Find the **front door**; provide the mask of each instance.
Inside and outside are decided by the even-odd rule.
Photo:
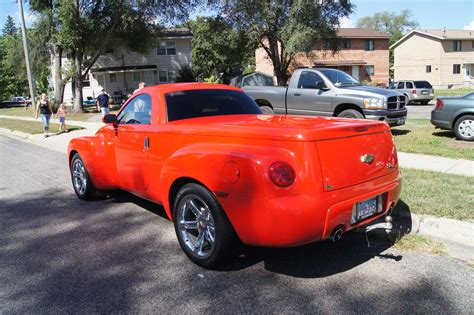
[[[316,88],[317,82],[325,82],[315,71],[308,70],[306,71],[302,71],[296,87],[292,86],[289,87],[287,93],[287,108],[288,114],[307,115],[315,115],[332,116],[333,111],[332,107],[333,97],[329,94],[332,92]]]
[[[352,77],[357,80],[359,81],[359,67],[358,65],[356,66],[352,66]]]
[[[117,118],[118,124],[115,134],[115,158],[118,177],[118,181],[122,188],[138,192],[145,191],[148,185],[149,176],[147,168],[148,163],[149,133],[151,117],[151,106],[152,100],[149,94],[144,93],[136,96],[128,102]]]

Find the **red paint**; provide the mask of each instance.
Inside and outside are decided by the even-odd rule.
[[[172,221],[170,191],[173,184],[184,178],[199,182],[215,194],[241,240],[247,244],[267,246],[293,246],[328,238],[335,227],[342,225],[348,230],[367,223],[376,218],[370,218],[351,226],[352,207],[355,203],[385,193],[388,197],[384,204],[384,214],[392,203],[398,201],[401,185],[396,152],[389,128],[385,123],[367,120],[351,120],[339,118],[267,115],[236,115],[205,117],[167,122],[164,94],[171,92],[193,89],[221,89],[240,90],[229,85],[195,84],[168,84],[144,88],[139,92],[151,94],[153,104],[150,125],[107,125],[100,129],[95,136],[72,139],[69,145],[69,155],[73,151],[80,152],[96,189],[124,189],[144,198],[162,204]],[[280,160],[294,169],[295,180],[287,187],[279,187],[273,183],[269,172],[272,165]],[[371,163],[361,162],[361,156],[372,153],[374,157]],[[146,136],[149,142],[149,149],[145,151],[143,146]],[[288,171],[279,174],[289,176]]]

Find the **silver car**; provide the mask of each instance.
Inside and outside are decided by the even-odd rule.
[[[407,80],[399,81],[391,83],[388,88],[395,90],[403,94],[408,98],[409,102],[418,102],[424,105],[428,104],[434,97],[434,90],[431,84],[427,81],[419,80],[413,81]]]

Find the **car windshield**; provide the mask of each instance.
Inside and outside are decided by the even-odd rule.
[[[432,85],[427,81],[414,81],[416,89],[417,88],[426,88],[431,89],[432,87]]]
[[[219,89],[210,89],[206,90],[188,90],[169,93],[165,95],[167,109],[168,121],[172,121],[184,119],[211,116],[241,114],[261,114],[260,109],[253,99],[243,92],[233,90]]]
[[[337,87],[358,86],[362,85],[355,79],[351,76],[344,72],[339,70],[329,69],[322,69],[324,70],[319,70]]]

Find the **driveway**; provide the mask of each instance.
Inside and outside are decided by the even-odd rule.
[[[116,313],[120,312],[159,313],[419,313],[469,314],[474,307],[474,269],[463,262],[449,257],[412,252],[402,252],[390,247],[390,244],[371,239],[372,247],[367,247],[362,234],[348,233],[340,243],[321,242],[291,249],[272,249],[248,248],[233,263],[218,271],[208,271],[194,265],[185,257],[177,243],[172,224],[167,220],[161,207],[124,193],[115,193],[104,199],[88,202],[77,199],[71,187],[65,155],[40,147],[0,136],[0,313]]]
[[[413,104],[411,104],[406,106],[408,111],[407,118],[410,119],[419,119],[421,118],[426,119],[430,119],[431,117],[431,112],[434,108],[435,102],[433,99],[429,104],[425,105],[417,104],[419,103]]]

